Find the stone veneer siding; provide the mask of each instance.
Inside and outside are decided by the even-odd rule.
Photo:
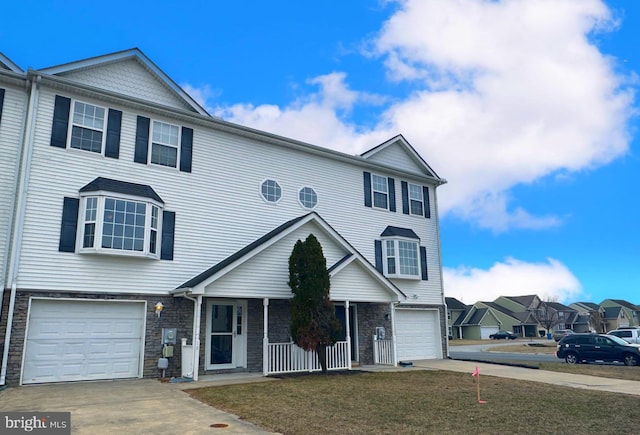
[[[20,380],[20,369],[24,345],[28,311],[29,298],[34,297],[55,299],[60,298],[90,300],[116,300],[147,301],[146,310],[146,319],[143,377],[157,378],[161,376],[161,372],[157,367],[158,359],[162,356],[161,333],[162,328],[177,327],[177,341],[174,347],[174,356],[169,359],[169,366],[165,373],[165,377],[181,376],[181,368],[180,337],[191,337],[192,333],[193,302],[183,298],[176,298],[172,296],[130,295],[116,294],[93,294],[31,291],[18,290],[16,296],[7,370],[7,385],[17,385]],[[10,296],[10,291],[5,290],[0,322],[1,341],[0,352],[3,352],[4,341]],[[156,315],[154,307],[157,302],[163,302],[164,308],[159,319]]]

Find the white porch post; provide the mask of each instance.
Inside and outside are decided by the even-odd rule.
[[[390,310],[392,330],[393,355],[393,363],[396,368],[398,363],[397,352],[396,328],[395,315],[395,307],[394,302],[390,303]]]
[[[193,347],[193,380],[196,381],[198,380],[199,365],[200,347],[200,340],[201,318],[202,299],[202,295],[197,295],[196,300],[194,304],[194,314]]]
[[[263,375],[268,375],[269,369],[269,350],[268,327],[268,314],[269,298],[263,298],[263,332],[264,330],[263,339]]]
[[[345,323],[346,331],[347,353],[347,357],[348,369],[351,370],[352,366],[351,344],[350,331],[350,317],[349,302],[347,299],[345,302]]]

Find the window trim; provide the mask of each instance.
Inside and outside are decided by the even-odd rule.
[[[390,211],[390,202],[389,181],[389,177],[372,173],[371,174],[371,205],[373,209],[383,210]],[[377,206],[375,201],[376,193],[384,194],[386,197],[386,207],[381,207]],[[385,191],[383,192],[375,189],[375,177],[383,178],[384,180]]]
[[[81,193],[76,236],[76,252],[83,254],[92,254],[147,258],[159,260],[161,256],[162,231],[164,204],[157,201],[152,198],[101,190]],[[130,201],[145,204],[144,246],[142,251],[108,248],[102,247],[102,240],[104,224],[104,209],[106,199]],[[86,214],[88,198],[97,198],[96,216],[94,222],[94,238],[92,247],[84,247],[85,224],[87,223]],[[156,234],[155,253],[151,252],[151,219],[153,207],[158,208]]]
[[[405,237],[386,237],[381,238],[382,244],[382,259],[383,273],[386,277],[413,280],[421,280],[421,266],[420,245],[419,240]],[[401,273],[401,267],[400,242],[412,243],[415,247],[415,259],[416,275],[405,274]],[[387,242],[393,242],[394,250],[394,259],[395,273],[389,273],[388,266],[389,257],[387,253]]]
[[[408,203],[409,215],[416,216],[424,218],[425,214],[425,208],[424,193],[423,186],[415,183],[407,182],[407,189]],[[411,198],[412,189],[410,188],[413,186],[418,189],[420,196],[420,201]],[[421,213],[413,213],[412,201],[420,202],[421,206]]]
[[[150,118],[148,145],[147,156],[147,161],[149,165],[171,169],[180,170],[182,139],[182,128],[180,125],[171,123],[160,119]],[[152,160],[154,144],[165,147],[174,147],[174,145],[161,142],[154,142],[153,138],[154,132],[154,127],[156,123],[164,124],[176,128],[178,132],[177,138],[177,142],[175,146],[176,152],[176,165],[174,166],[165,165],[160,163],[153,162]]]
[[[281,184],[277,179],[273,178],[265,178],[260,182],[259,187],[259,195],[262,200],[266,203],[268,204],[275,205],[279,203],[282,199],[284,195],[284,189],[283,189]],[[280,194],[277,200],[276,201],[272,201],[265,197],[262,190],[264,184],[270,181],[276,183],[276,184],[280,190]]]
[[[105,155],[109,112],[109,108],[85,101],[72,98],[69,111],[69,118],[67,128],[67,138],[66,149],[83,152],[88,152],[95,155]],[[99,131],[96,129],[84,126],[80,124],[76,124],[74,120],[75,108],[78,103],[87,105],[102,109],[104,112],[102,130],[100,131],[102,135],[101,140],[101,148],[100,152],[93,151],[81,148],[72,147],[71,142],[73,138],[73,127],[75,126],[89,130]]]
[[[297,200],[301,207],[307,210],[311,210],[315,209],[318,205],[319,201],[318,195],[316,189],[310,186],[303,186],[297,190]],[[310,189],[313,193],[315,196],[315,203],[313,206],[309,207],[304,204],[300,198],[301,192],[305,189]]]

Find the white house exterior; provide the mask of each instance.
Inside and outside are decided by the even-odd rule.
[[[391,345],[392,362],[446,356],[446,316],[441,276],[436,188],[444,182],[400,135],[357,157],[225,122],[211,116],[136,48],[130,50],[24,73],[5,57],[0,57],[0,146],[0,235],[4,288],[1,307],[2,383],[31,383],[160,376],[159,358],[167,356],[166,376],[200,375],[232,370],[272,373],[281,360],[294,357],[280,354],[289,342],[288,258],[296,241],[313,233],[321,242],[331,276],[331,294],[344,330],[342,362],[374,363],[374,334],[384,332]],[[164,344],[167,333],[177,342]]]

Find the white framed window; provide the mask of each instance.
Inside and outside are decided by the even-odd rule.
[[[318,202],[318,198],[316,193],[314,189],[310,187],[306,186],[301,188],[298,192],[298,200],[302,207],[307,209],[311,209],[315,208]]]
[[[389,209],[389,201],[388,182],[387,177],[372,174],[371,178],[371,182],[373,202],[373,207],[378,208],[385,209]]]
[[[424,216],[424,205],[423,190],[422,186],[408,183],[409,207],[410,214],[413,215]]]
[[[260,192],[262,197],[266,202],[275,203],[279,202],[282,197],[282,191],[281,187],[277,181],[272,179],[266,179],[262,181],[261,186]]]
[[[414,279],[420,279],[420,268],[419,245],[417,241],[411,240],[393,238],[395,239],[386,239],[383,244],[384,248],[383,254],[384,262],[384,274],[390,277]]]
[[[80,234],[78,238],[78,251],[84,253],[95,253],[119,255],[139,256],[157,259],[159,254],[161,227],[162,205],[149,198],[140,198],[131,196],[101,195],[92,194],[81,197],[80,221],[78,227]]]
[[[150,157],[149,161],[154,164],[170,167],[177,168],[179,159],[180,130],[179,126],[155,120],[152,121],[151,136]]]
[[[74,101],[70,125],[69,143],[69,147],[101,154],[103,153],[106,125],[106,109],[102,107],[79,101]]]

